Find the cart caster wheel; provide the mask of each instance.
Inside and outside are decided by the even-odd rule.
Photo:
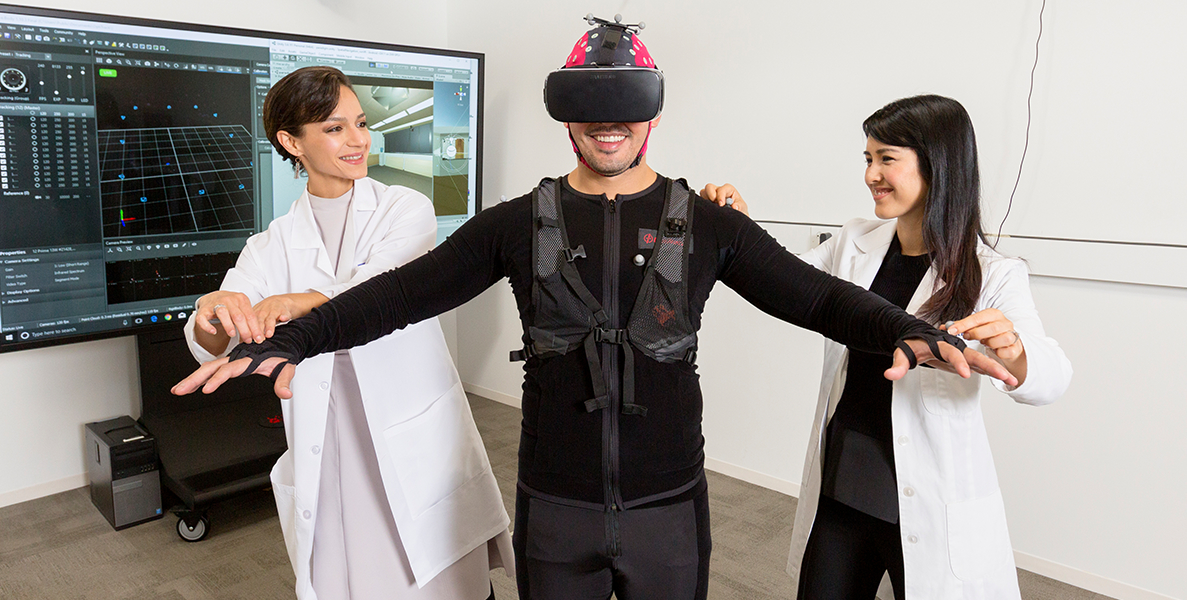
[[[196,542],[200,541],[206,537],[209,531],[209,519],[203,515],[200,519],[192,528],[188,526],[183,518],[179,518],[177,522],[177,534],[184,540],[188,542]]]

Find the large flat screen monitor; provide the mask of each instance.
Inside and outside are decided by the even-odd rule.
[[[195,298],[217,288],[248,238],[288,211],[305,185],[268,145],[262,122],[262,105],[269,88],[287,73],[307,65],[330,65],[349,75],[365,112],[372,139],[368,175],[382,183],[415,188],[434,201],[441,240],[480,208],[483,58],[482,54],[271,33],[0,5],[0,352],[134,333],[141,329],[175,325],[189,316]]]

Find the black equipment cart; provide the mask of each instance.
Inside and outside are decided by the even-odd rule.
[[[279,402],[267,377],[251,377],[230,381],[210,396],[199,392],[181,397],[172,395],[169,389],[199,366],[188,349],[181,328],[138,335],[138,346],[142,400],[141,425],[156,437],[159,451],[162,484],[185,505],[172,510],[178,515],[177,532],[183,540],[194,542],[204,539],[210,527],[207,511],[212,503],[240,494],[269,488],[269,471],[287,447]]]

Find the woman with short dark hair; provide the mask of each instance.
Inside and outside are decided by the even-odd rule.
[[[281,400],[289,447],[271,473],[282,529],[297,578],[297,598],[326,600],[383,598],[429,600],[479,600],[493,596],[488,570],[499,565],[513,571],[508,516],[437,320],[430,319],[360,347],[303,361],[291,386],[292,398]],[[306,67],[287,75],[270,90],[262,110],[267,137],[280,155],[308,178],[305,193],[264,232],[252,237],[218,291],[201,297],[186,330],[195,357],[202,363],[225,355],[238,343],[263,342],[278,325],[304,315],[336,295],[377,274],[403,264],[427,252],[436,242],[436,219],[431,201],[420,192],[367,179],[371,135],[364,112],[347,76],[331,67]]]

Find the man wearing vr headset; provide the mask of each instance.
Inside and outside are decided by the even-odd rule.
[[[578,599],[705,599],[707,592],[710,539],[701,424],[702,400],[695,366],[696,334],[709,292],[719,279],[766,313],[865,351],[896,354],[888,379],[901,378],[917,359],[968,375],[971,368],[1011,383],[1012,377],[999,364],[972,350],[962,354],[964,342],[914,318],[878,296],[815,269],[789,253],[743,213],[696,197],[682,181],[661,177],[646,164],[646,144],[663,105],[663,78],[632,26],[587,18],[596,26],[577,43],[565,67],[549,75],[544,92],[549,115],[566,124],[580,164],[564,178],[543,180],[534,192],[482,211],[426,256],[360,284],[276,332],[262,344],[240,344],[228,359],[207,363],[174,389],[187,394],[205,382],[209,392],[228,378],[251,372],[274,376],[278,395],[288,396],[293,362],[325,352],[358,345],[461,305],[507,276],[521,314],[525,347],[511,356],[526,361],[514,537],[520,598],[527,600]]]

